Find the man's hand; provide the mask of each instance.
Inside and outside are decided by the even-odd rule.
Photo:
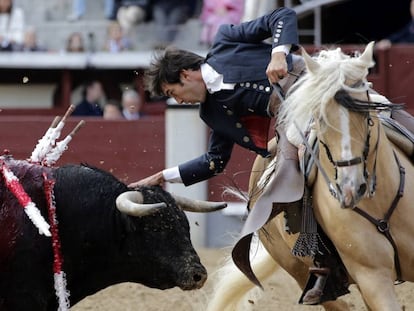
[[[162,171],[159,172],[136,182],[131,183],[127,186],[130,188],[135,188],[141,186],[154,186],[158,185],[162,186],[164,179]]]
[[[287,67],[286,56],[284,52],[276,52],[272,54],[271,61],[270,61],[266,70],[266,73],[270,83],[273,84],[277,83],[287,75]]]

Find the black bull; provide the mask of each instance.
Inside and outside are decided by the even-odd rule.
[[[115,203],[118,195],[130,190],[127,186],[108,173],[85,165],[68,165],[57,168],[49,168],[7,158],[7,164],[17,177],[44,217],[48,219],[43,185],[42,172],[47,171],[55,180],[54,193],[63,262],[62,270],[66,273],[67,287],[70,293],[70,301],[72,305],[108,286],[122,282],[137,282],[149,287],[165,289],[177,286],[184,290],[198,289],[203,285],[207,277],[207,273],[191,243],[189,229],[189,224],[185,214],[170,194],[159,187],[145,187],[140,189],[145,203],[165,202],[167,206],[145,216],[137,217],[120,212]],[[36,311],[57,310],[58,306],[54,290],[53,267],[53,252],[51,238],[39,234],[38,230],[26,215],[23,209],[1,179],[0,186],[0,311],[18,311],[25,310]],[[213,210],[224,207],[216,205]]]

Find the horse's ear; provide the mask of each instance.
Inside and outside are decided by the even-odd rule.
[[[317,72],[320,66],[306,51],[302,46],[301,51],[302,55],[304,59],[308,71],[314,74]]]
[[[366,47],[363,53],[359,58],[362,62],[369,64],[369,63],[373,63],[373,55],[374,41],[371,41]]]

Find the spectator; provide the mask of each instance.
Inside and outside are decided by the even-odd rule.
[[[20,7],[16,7],[13,3],[13,0],[0,0],[0,50],[5,51],[11,51],[14,45],[18,45],[23,43],[25,23],[25,16],[24,12]]]
[[[78,32],[72,32],[68,37],[66,43],[66,52],[83,52],[85,51],[85,47],[84,40],[82,33]]]
[[[132,50],[132,43],[130,39],[125,35],[121,26],[118,22],[114,21],[108,25],[107,36],[107,38],[104,49],[105,51],[112,52],[114,53],[123,51]]]
[[[139,95],[136,91],[131,89],[128,89],[123,92],[122,97],[122,114],[125,119],[130,120],[137,120],[141,118],[142,116],[140,112],[142,107],[141,97]]]
[[[219,26],[222,24],[239,24],[243,15],[244,0],[204,0],[200,17],[200,20],[202,24],[202,28],[200,38],[200,44],[204,45],[211,46],[212,43]]]
[[[143,22],[148,18],[148,13],[150,5],[150,0],[121,0],[118,7],[116,15],[117,15],[117,20],[126,34],[129,34],[133,26]]]
[[[392,34],[386,38],[381,40],[376,44],[376,48],[382,50],[390,48],[393,43],[414,43],[414,0],[411,0],[410,7],[411,21],[404,27],[398,31]]]
[[[156,34],[158,42],[155,48],[163,48],[168,45],[172,43],[175,39],[179,29],[179,26],[187,22],[188,18],[189,18],[193,0],[153,0],[152,5],[152,16],[156,25]]]
[[[34,27],[30,27],[28,28],[27,28],[24,34],[24,39],[22,44],[16,44],[13,48],[14,51],[25,52],[38,52],[36,51],[44,52],[48,49],[38,44],[37,33],[35,28]]]
[[[77,105],[75,109],[72,114],[74,116],[103,116],[103,111],[101,107],[101,102],[104,97],[104,93],[103,88],[101,82],[95,80],[86,82],[82,91],[82,99]]]
[[[109,100],[104,106],[103,114],[103,118],[106,120],[120,120],[124,119],[124,118],[122,114],[121,108],[118,101],[113,100]]]
[[[72,0],[72,12],[68,17],[68,21],[71,22],[77,21],[81,19],[85,15],[86,11],[86,0]],[[115,7],[115,5],[114,0],[105,0],[105,4],[104,13],[106,18],[112,20],[114,19]]]

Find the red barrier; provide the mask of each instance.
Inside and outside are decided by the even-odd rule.
[[[384,52],[388,54],[386,65],[386,74],[383,76],[387,77],[387,88],[386,93],[388,98],[392,101],[398,103],[405,103],[408,111],[414,114],[414,45],[396,45]]]
[[[77,133],[69,144],[68,149],[55,165],[60,165],[68,163],[80,163],[84,162],[109,171],[122,180],[128,182],[142,178],[164,168],[165,158],[165,141],[164,116],[144,118],[138,121],[110,121],[94,118],[84,118],[86,125]],[[52,122],[53,117],[19,116],[0,116],[0,148],[9,150],[15,159],[28,159],[37,142],[43,135]],[[81,118],[72,117],[66,122],[61,138],[65,137],[75,126]]]
[[[165,129],[164,116],[152,116],[136,121],[109,121],[98,118],[83,118],[86,122],[85,126],[79,130],[70,143],[67,150],[56,164],[58,166],[69,163],[86,163],[108,171],[112,173],[126,183],[143,178],[160,170],[165,167]],[[53,120],[53,116],[0,116],[0,152],[8,148],[15,159],[26,159],[30,157],[32,151]],[[256,155],[237,146],[236,145],[231,159],[224,173],[211,179],[209,183],[209,200],[223,200],[222,194],[224,187],[237,185],[242,191],[246,191],[251,167]],[[62,133],[61,138],[66,136],[82,118],[70,117],[67,121]]]

